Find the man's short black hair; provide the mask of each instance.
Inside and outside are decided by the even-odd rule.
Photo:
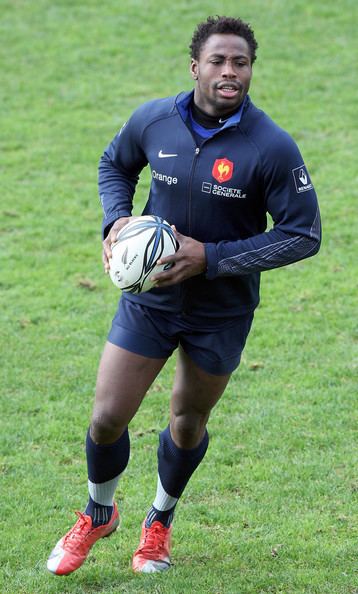
[[[243,21],[239,18],[235,18],[222,16],[218,16],[214,17],[208,17],[206,21],[199,23],[193,35],[190,46],[191,58],[195,60],[199,59],[202,47],[211,35],[216,34],[233,34],[242,37],[247,41],[250,51],[252,64],[256,59],[256,52],[258,45],[252,29],[249,24]]]

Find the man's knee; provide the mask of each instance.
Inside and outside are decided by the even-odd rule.
[[[111,410],[101,410],[95,409],[92,416],[90,430],[90,434],[93,441],[98,444],[105,444],[113,443],[120,437],[127,425],[124,419],[115,416]]]
[[[171,415],[171,421],[170,425],[172,438],[178,447],[190,449],[196,447],[200,442],[204,436],[207,422],[210,413],[206,411],[205,412],[199,411],[188,411],[178,412],[173,411]]]

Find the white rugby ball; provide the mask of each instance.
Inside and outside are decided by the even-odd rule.
[[[160,265],[156,264],[159,258],[174,254],[178,247],[173,231],[168,222],[158,216],[150,215],[143,215],[131,221],[119,231],[116,241],[112,246],[112,257],[109,262],[110,266],[109,274],[114,284],[123,291],[138,294],[150,290],[154,284],[150,279],[153,275],[169,268],[172,264]]]

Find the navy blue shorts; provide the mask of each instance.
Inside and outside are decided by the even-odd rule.
[[[254,313],[248,313],[230,320],[201,318],[183,314],[177,314],[144,306],[121,297],[108,337],[108,341],[129,351],[151,358],[168,358],[180,344],[187,355],[201,368],[208,373],[216,375],[225,375],[230,373],[238,367],[243,349],[250,330]]]

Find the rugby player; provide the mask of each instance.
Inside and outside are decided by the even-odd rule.
[[[197,26],[192,38],[190,71],[195,89],[176,96],[147,102],[136,110],[104,152],[99,165],[99,190],[103,211],[103,268],[108,272],[111,247],[119,230],[130,220],[137,181],[143,168],[149,164],[152,174],[151,188],[143,213],[159,215],[175,226],[179,248],[175,255],[162,260],[174,265],[155,277],[157,287],[141,295],[122,294],[99,365],[93,414],[86,442],[89,499],[86,507],[71,530],[57,543],[48,560],[48,569],[56,575],[68,574],[81,566],[95,541],[116,531],[119,521],[114,492],[129,459],[130,443],[128,426],[148,390],[172,353],[177,349],[177,362],[172,392],[168,426],[159,435],[157,492],[143,522],[140,543],[132,558],[135,572],[156,572],[169,569],[171,561],[171,534],[176,506],[190,478],[204,457],[209,443],[207,424],[211,411],[224,392],[231,375],[238,366],[259,300],[260,273],[315,255],[320,247],[320,217],[315,190],[299,150],[293,139],[252,102],[248,94],[257,47],[253,29],[239,18],[211,17]],[[266,213],[272,215],[273,229],[266,230]]]

